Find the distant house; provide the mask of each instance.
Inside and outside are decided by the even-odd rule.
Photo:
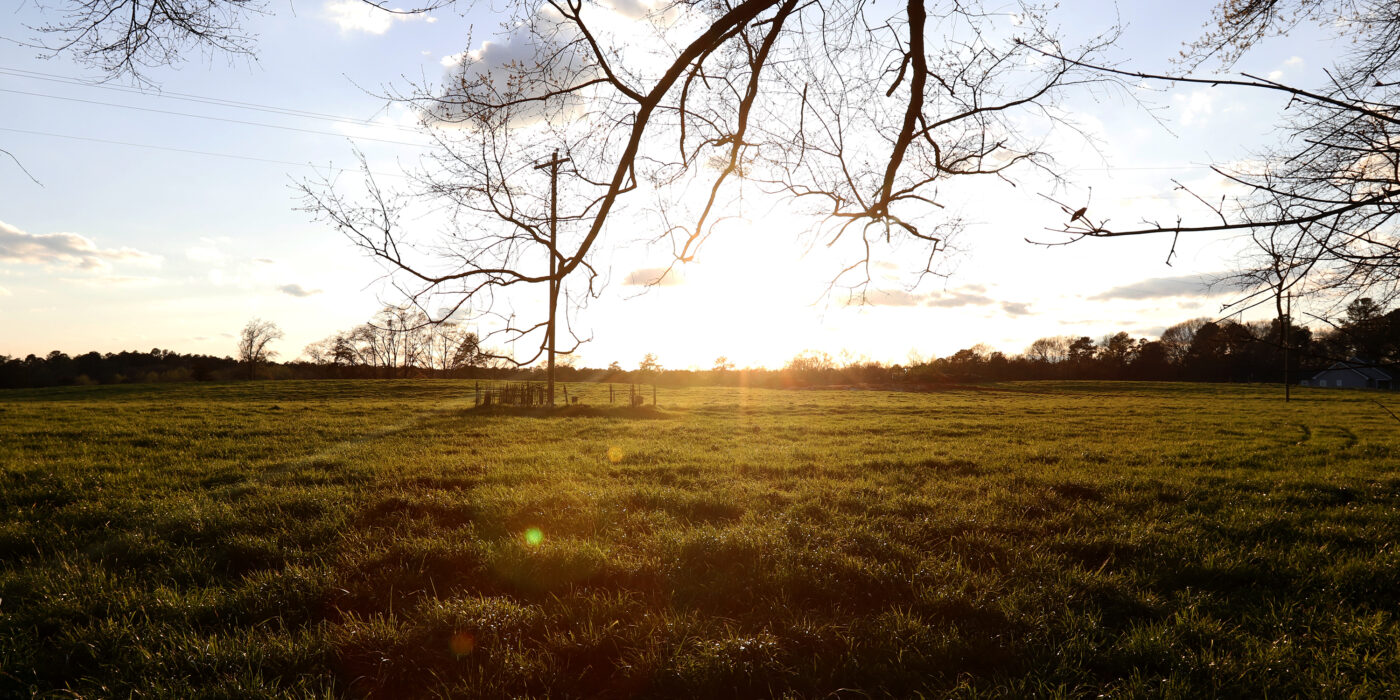
[[[1393,388],[1393,378],[1391,373],[1368,362],[1355,358],[1337,362],[1307,380],[1300,381],[1300,385],[1323,387],[1388,389]]]

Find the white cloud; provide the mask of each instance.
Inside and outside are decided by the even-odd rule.
[[[1215,284],[1220,280],[1229,276],[1227,272],[1212,273],[1148,279],[1133,283],[1116,287],[1089,297],[1090,301],[1103,301],[1119,299],[1137,300],[1176,297],[1201,298],[1222,295],[1232,290]]]
[[[7,289],[3,287],[0,287],[0,297],[12,296],[12,292]]]
[[[288,295],[300,298],[304,298],[318,294],[323,291],[319,289],[307,289],[298,284],[293,283],[279,286],[276,289],[281,292]]]
[[[958,308],[968,306],[983,306],[992,304],[998,301],[980,293],[952,292],[946,292],[941,295],[930,299],[925,305],[936,308]]]
[[[871,289],[866,291],[861,295],[855,295],[846,301],[848,306],[878,306],[905,307],[920,306],[930,299],[930,295],[912,292],[900,289]]]
[[[0,221],[0,263],[12,263],[66,267],[87,270],[99,270],[108,268],[111,262],[124,261],[159,263],[160,257],[130,248],[103,249],[87,237],[73,233],[31,234]]]
[[[93,288],[131,287],[149,287],[159,285],[163,281],[158,278],[147,276],[115,275],[101,275],[93,277],[77,278],[62,278],[64,283]]]
[[[227,239],[220,239],[200,238],[200,244],[186,250],[186,257],[195,262],[209,264],[219,264],[225,261],[226,256],[221,249],[221,243],[227,242]]]
[[[1305,62],[1303,58],[1299,56],[1293,56],[1283,62],[1283,67],[1287,69],[1294,69],[1301,68]],[[1267,74],[1268,81],[1278,82],[1283,79],[1288,71],[1281,69],[1276,69]]]
[[[603,5],[617,14],[630,19],[637,19],[645,16],[655,10],[654,4],[642,2],[638,0],[607,0]]]
[[[1204,126],[1208,120],[1208,116],[1214,113],[1214,107],[1215,97],[1209,89],[1198,89],[1192,91],[1187,95],[1174,95],[1174,101],[1182,110],[1180,123],[1184,126]]]
[[[565,42],[578,31],[553,9],[545,5],[531,20],[505,28],[493,39],[459,53],[443,56],[439,61],[446,71],[444,83],[447,90],[458,93],[464,92],[483,101],[500,101],[503,96],[536,89],[542,84],[553,87],[581,84],[600,74],[596,62],[586,48]],[[590,21],[593,32],[603,44],[620,52],[611,59],[621,65],[650,53],[649,34],[638,30],[644,25],[666,25],[677,20],[673,10],[660,11],[648,0],[610,0],[599,4]],[[537,123],[543,119],[571,121],[581,113],[583,104],[591,97],[591,90],[553,99],[547,109],[537,105],[520,106],[510,114],[511,123],[520,127]],[[471,124],[471,116],[450,111],[433,115],[435,125]],[[550,57],[544,70],[538,70],[541,55]],[[531,78],[522,84],[521,73]]]
[[[379,9],[361,0],[327,0],[322,7],[325,18],[336,24],[343,33],[361,32],[383,36],[396,22],[417,21],[432,23],[437,19],[421,13],[403,14],[401,8],[394,8],[393,12]]]

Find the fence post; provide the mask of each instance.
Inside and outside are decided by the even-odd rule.
[[[474,407],[478,407],[480,400],[480,385],[479,381],[475,384],[474,399]]]
[[[611,383],[609,383],[609,402],[611,406],[614,402],[614,385]]]

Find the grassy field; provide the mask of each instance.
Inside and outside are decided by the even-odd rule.
[[[0,392],[0,696],[89,697],[1025,697],[1394,697],[1400,694],[1400,425],[1371,399],[1400,409],[1392,395],[1311,390],[1284,406],[1275,387],[1031,382],[933,394],[715,389],[661,390],[661,412],[592,409],[551,417],[474,412],[469,382],[359,381],[92,387]],[[591,407],[607,401],[605,388],[570,386]]]

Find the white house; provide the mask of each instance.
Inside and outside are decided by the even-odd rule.
[[[1391,389],[1394,385],[1391,373],[1368,362],[1355,358],[1337,362],[1307,380],[1301,380],[1299,385],[1308,386],[1350,388]]]

